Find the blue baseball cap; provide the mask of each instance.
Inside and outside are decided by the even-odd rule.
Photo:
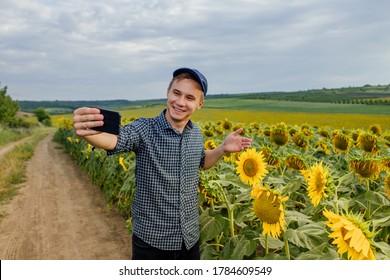
[[[173,72],[173,77],[175,77],[180,74],[183,73],[188,73],[195,77],[201,86],[204,95],[206,95],[208,87],[208,83],[207,80],[203,74],[196,69],[186,68],[179,68]]]

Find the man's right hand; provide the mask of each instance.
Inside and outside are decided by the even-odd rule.
[[[118,140],[118,136],[113,134],[98,131],[92,129],[92,128],[104,125],[104,115],[100,114],[100,110],[96,108],[83,107],[75,110],[73,119],[74,125],[73,123],[74,130],[77,136],[81,137],[93,146],[107,150],[111,150],[115,148]]]
[[[100,114],[100,110],[96,108],[83,107],[75,110],[73,117],[73,123],[74,130],[77,136],[81,137],[99,134],[102,132],[91,129],[103,125],[103,118],[104,118],[102,114]]]

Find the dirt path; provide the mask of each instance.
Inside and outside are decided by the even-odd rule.
[[[35,259],[42,260],[51,259],[56,260],[71,259],[75,260],[88,259],[96,260],[101,259],[131,259],[131,239],[128,235],[124,225],[124,218],[113,211],[107,211],[107,203],[100,191],[89,179],[63,150],[60,145],[51,141],[52,135],[49,135],[37,145],[34,155],[28,163],[26,174],[27,182],[20,188],[19,193],[10,203],[1,209],[6,214],[0,221],[0,259]]]

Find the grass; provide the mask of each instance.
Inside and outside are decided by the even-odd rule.
[[[31,133],[32,132],[28,129],[22,128],[17,129],[13,129],[6,127],[0,126],[0,147],[1,147],[11,142],[19,140],[30,135]]]
[[[0,206],[8,202],[17,194],[20,184],[25,181],[25,169],[26,163],[33,155],[36,144],[48,134],[49,130],[47,129],[41,129],[35,131],[33,137],[28,142],[21,144],[17,146],[10,152],[6,155],[0,163]]]

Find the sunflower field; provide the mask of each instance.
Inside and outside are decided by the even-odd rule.
[[[360,259],[390,259],[390,132],[381,130],[380,125],[373,125],[364,129],[336,129],[306,125],[298,126],[289,126],[282,122],[271,125],[256,123],[242,124],[224,120],[216,122],[197,122],[202,130],[205,142],[205,149],[215,149],[227,135],[241,127],[245,128],[242,135],[253,139],[251,148],[224,156],[217,165],[210,169],[200,171],[199,192],[199,204],[202,259],[295,259],[299,260],[314,259]],[[126,225],[131,233],[131,204],[135,189],[135,157],[133,153],[120,154],[108,157],[104,151],[96,149],[74,135],[71,121],[63,119],[55,136],[56,140],[62,142],[67,150],[107,196],[111,204],[115,204],[127,218]],[[124,118],[123,123],[132,121]]]

